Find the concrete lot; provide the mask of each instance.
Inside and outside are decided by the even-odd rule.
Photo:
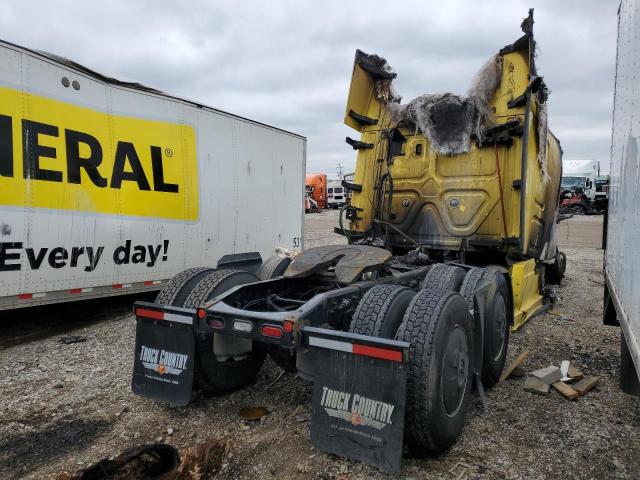
[[[309,440],[310,387],[289,373],[284,374],[270,361],[266,362],[255,385],[222,398],[197,395],[192,404],[184,408],[172,408],[131,395],[129,386],[134,344],[134,321],[129,313],[131,297],[115,301],[82,302],[71,306],[41,308],[0,315],[0,478],[56,478],[60,472],[77,470],[134,445],[161,440],[183,448],[210,438],[220,438],[227,446],[223,467],[215,478],[339,478],[343,479],[388,478],[374,468],[315,451]],[[473,479],[590,478],[640,478],[640,400],[621,393],[618,384],[619,329],[602,325],[601,316],[603,284],[600,239],[602,217],[576,217],[560,224],[559,238],[568,258],[567,278],[557,293],[558,301],[550,314],[541,315],[510,336],[509,361],[526,349],[532,352],[523,365],[528,371],[568,359],[583,372],[601,378],[597,388],[573,403],[554,392],[545,398],[523,391],[523,378],[509,379],[488,392],[488,410],[483,413],[475,393],[463,436],[446,454],[429,455],[406,448],[401,478]],[[337,222],[337,211],[306,215],[305,247],[345,241],[332,231]],[[239,408],[258,405],[266,406],[270,413],[258,424],[245,425],[238,415]],[[62,334],[85,335],[87,342],[65,345],[58,341]]]

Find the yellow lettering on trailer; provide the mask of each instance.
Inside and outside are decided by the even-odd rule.
[[[195,130],[189,125],[110,114],[84,107],[8,88],[0,88],[0,205],[105,214],[163,218],[176,220],[195,221],[199,216],[198,174]]]

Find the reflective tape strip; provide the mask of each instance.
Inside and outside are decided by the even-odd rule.
[[[93,291],[93,288],[89,288],[78,288],[70,289],[69,292],[70,293],[72,294],[85,293]]]
[[[150,281],[145,281],[142,283],[146,286],[154,285],[158,285],[162,282],[159,280],[148,280]]]
[[[371,357],[378,358],[400,362],[402,361],[402,352],[394,350],[387,349],[376,347],[354,344],[353,347],[353,353],[356,354],[363,355]]]
[[[37,293],[33,294],[29,293],[25,293],[23,294],[19,294],[18,297],[21,300],[26,300],[34,298],[41,298],[46,296],[46,293]]]
[[[193,322],[191,317],[187,316],[170,313],[154,310],[140,308],[136,309],[136,316],[158,320],[163,320],[192,325]]]
[[[401,351],[358,344],[354,344],[328,339],[310,336],[308,340],[310,346],[313,346],[335,350],[342,351],[359,355],[388,360],[399,362],[403,361],[403,355]]]
[[[191,317],[187,316],[174,314],[165,312],[164,315],[164,320],[166,320],[185,324],[192,325],[193,321]]]
[[[164,318],[164,312],[160,311],[138,308],[135,313],[136,313],[136,316],[155,319],[159,320],[163,320]]]
[[[113,287],[111,288],[116,289],[120,289],[129,288],[133,285],[129,284],[115,284],[111,286]]]
[[[309,337],[309,345],[324,348],[352,353],[353,353],[353,345],[350,343],[327,339],[316,337]]]

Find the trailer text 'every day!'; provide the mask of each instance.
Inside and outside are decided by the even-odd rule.
[[[46,247],[40,248],[23,248],[23,242],[0,242],[0,271],[19,271],[25,268],[37,270],[46,265],[54,269],[69,268],[78,268],[88,272],[93,272],[102,260],[105,246],[91,247],[74,246],[69,249],[61,246],[50,248]],[[108,261],[112,261],[115,265],[132,264],[143,264],[148,267],[153,267],[160,261],[167,261],[168,255],[169,240],[164,240],[162,244],[154,245],[133,245],[130,239],[123,244],[114,249]]]

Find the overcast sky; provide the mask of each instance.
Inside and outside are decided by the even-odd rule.
[[[343,163],[346,171],[353,170],[355,154],[343,139],[356,133],[342,124],[355,48],[384,56],[398,73],[396,88],[405,101],[424,93],[445,92],[464,93],[475,71],[493,54],[522,35],[519,26],[529,7],[535,7],[535,33],[538,44],[538,69],[551,90],[549,126],[560,139],[566,158],[593,158],[603,161],[608,171],[615,59],[618,0],[535,1],[424,1],[409,2],[343,1],[175,1],[151,0],[51,1],[5,0],[0,11],[1,38],[34,49],[43,49],[74,60],[106,75],[135,81],[227,111],[302,134],[308,138],[307,171],[323,171],[335,177],[337,162]]]

